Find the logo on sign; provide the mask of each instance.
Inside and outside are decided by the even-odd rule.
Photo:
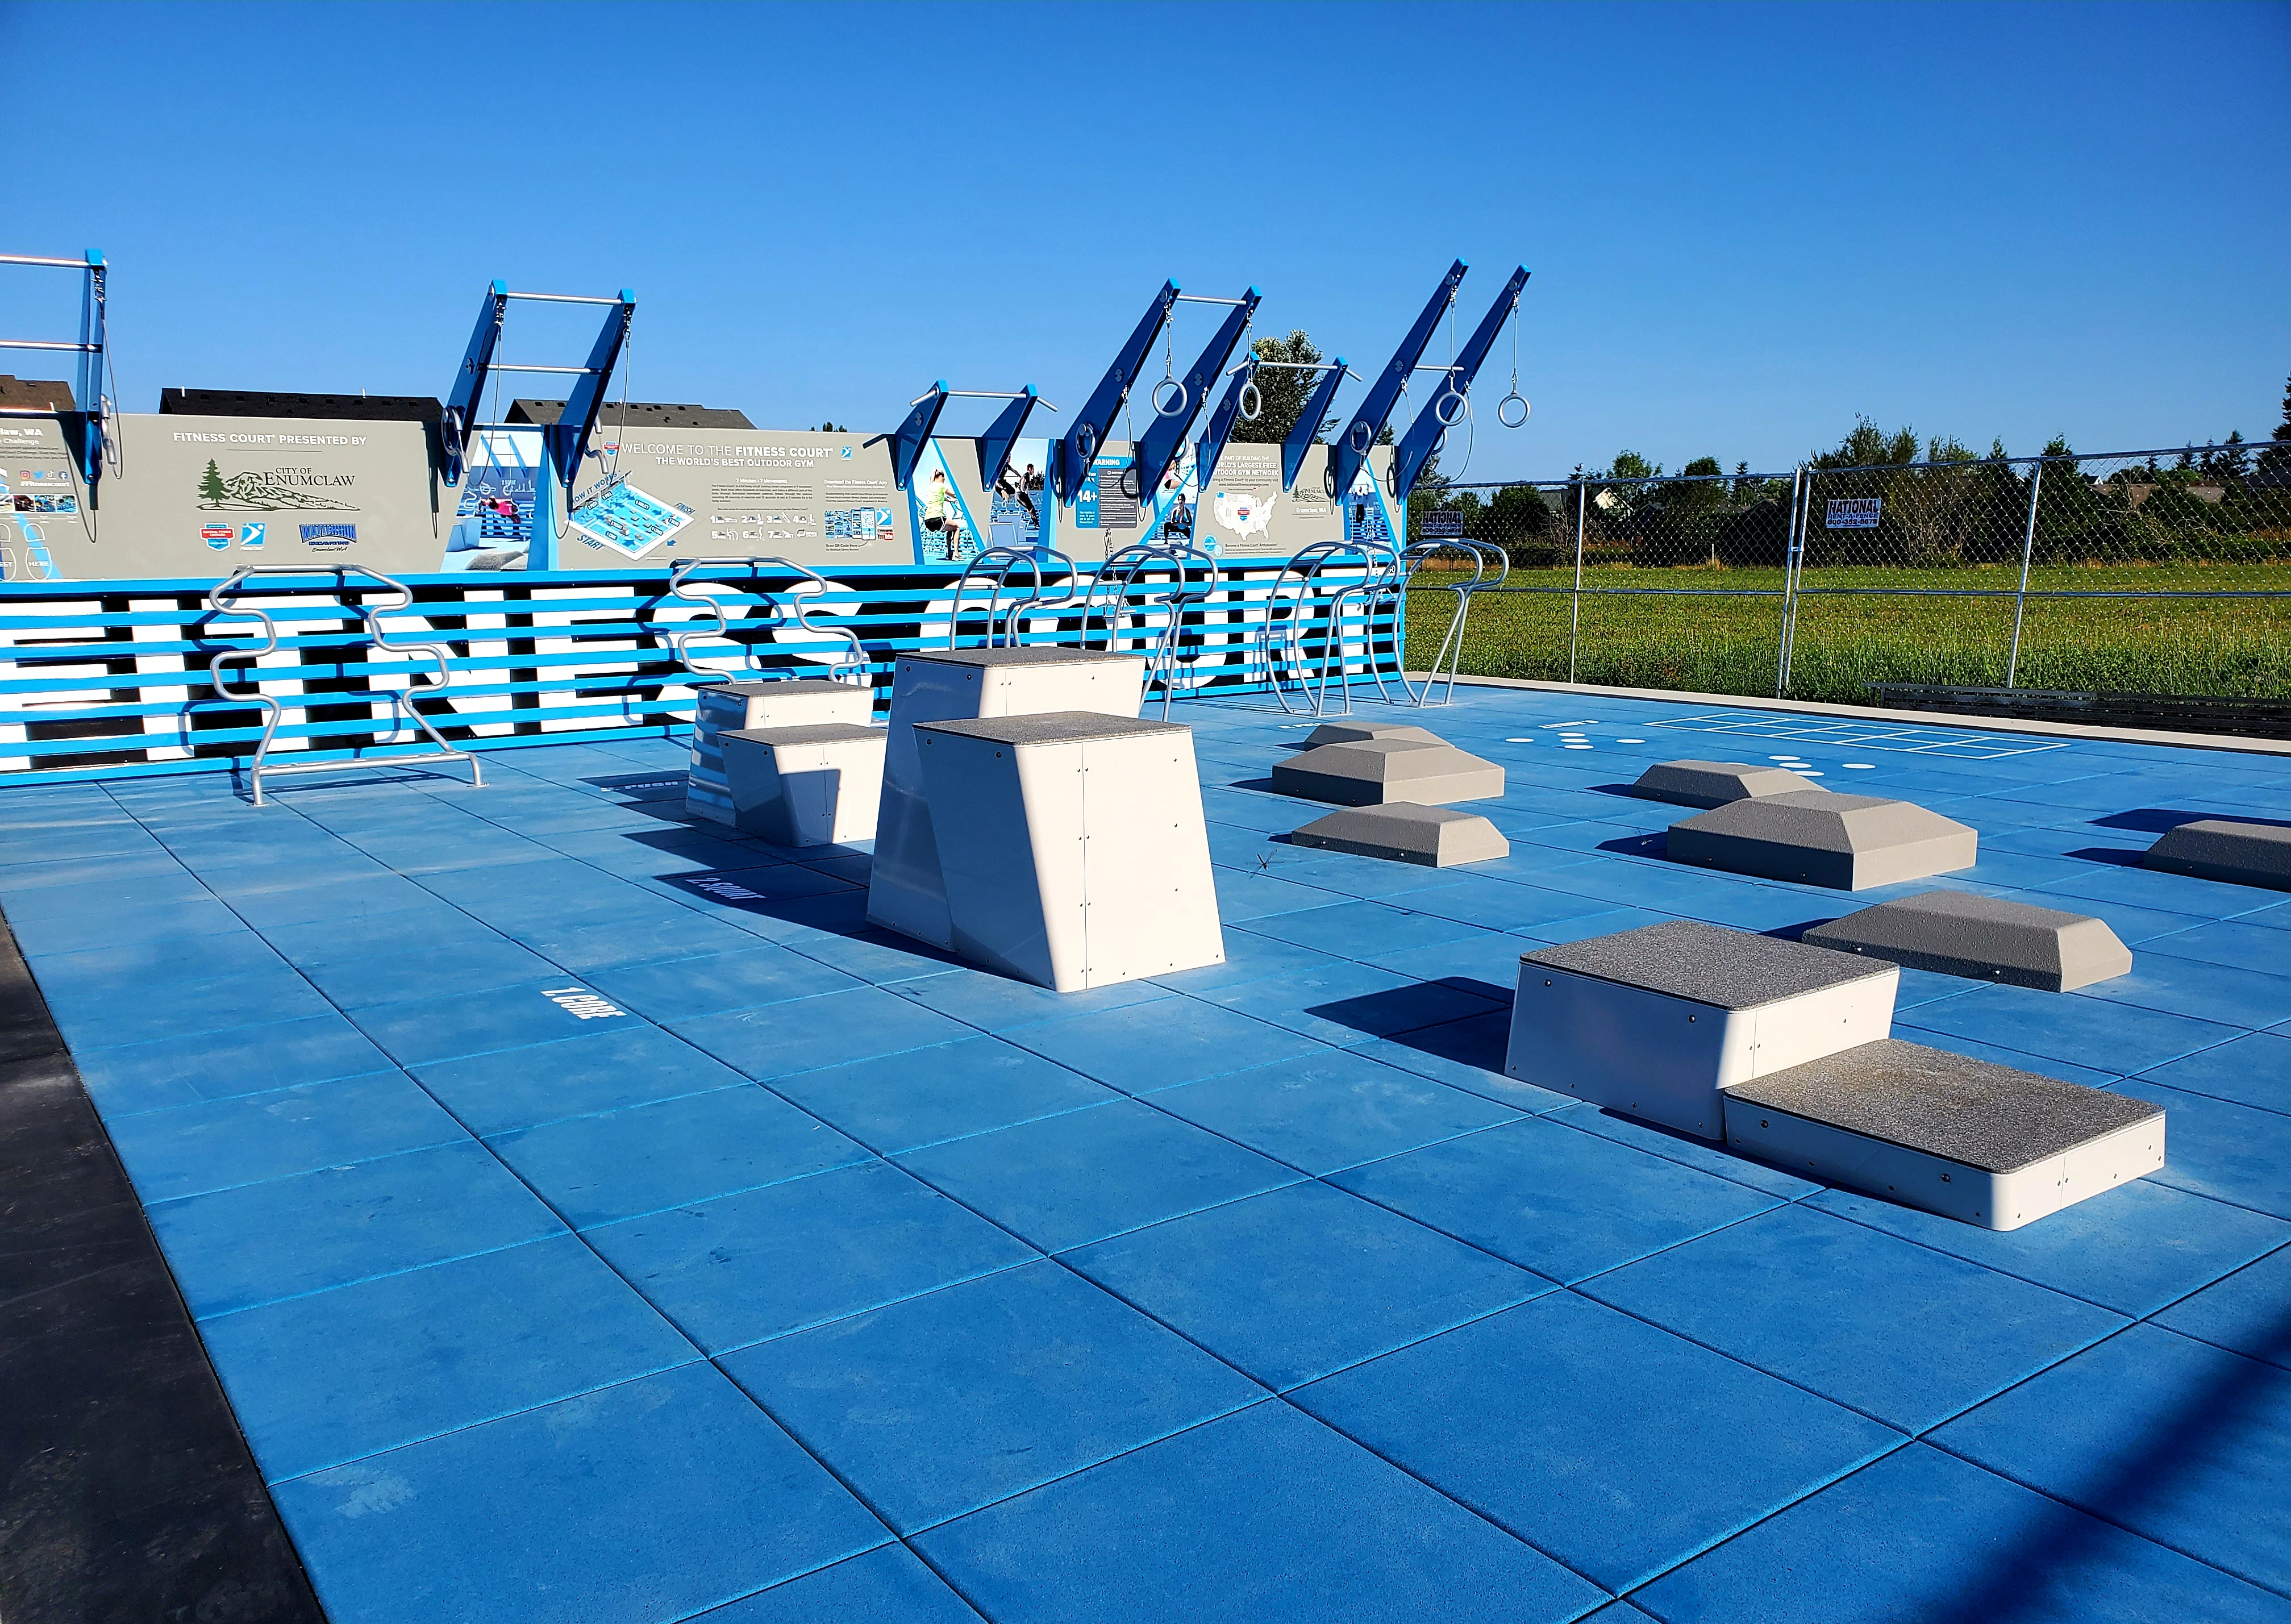
[[[258,549],[264,545],[266,537],[266,525],[261,523],[248,523],[239,527],[239,543],[243,548]]]
[[[1826,524],[1829,528],[1873,529],[1878,527],[1882,498],[1831,499],[1828,501]]]
[[[357,537],[356,526],[344,524],[304,524],[300,527],[301,537],[304,543],[315,549],[330,550],[346,548],[355,543]]]
[[[222,550],[229,545],[233,538],[233,531],[229,526],[207,526],[201,528],[201,538],[212,550]]]

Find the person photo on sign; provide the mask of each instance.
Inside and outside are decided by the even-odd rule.
[[[1024,474],[1007,469],[997,481],[996,491],[999,495],[1016,501],[1025,511],[1029,527],[1038,527],[1040,521],[1035,503],[1029,493],[1030,489],[1040,488],[1039,481],[1030,486],[1028,481],[1034,478],[1033,467],[1030,463]]]
[[[1181,493],[1171,504],[1164,527],[1165,537],[1189,540],[1194,536],[1195,514]]]
[[[944,471],[935,470],[922,504],[924,529],[934,535],[943,537],[946,543],[948,557],[953,558],[959,544],[961,531],[960,506],[957,497]]]

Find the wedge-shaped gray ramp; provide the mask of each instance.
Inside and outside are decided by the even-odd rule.
[[[1977,859],[1977,831],[1909,802],[1814,790],[1732,802],[1670,825],[1666,853],[1671,859],[1752,876],[1853,890],[1911,880],[1973,866]]]
[[[1860,953],[1915,969],[2054,992],[2068,991],[2129,973],[2133,955],[2106,923],[2098,919],[1966,892],[1938,890],[1867,908],[1805,932],[1804,942],[1842,952]]]
[[[1332,744],[1346,744],[1384,739],[1443,744],[1449,743],[1429,730],[1418,726],[1403,724],[1339,721],[1319,724],[1305,739],[1303,747],[1307,748]]]
[[[1644,771],[1629,790],[1638,797],[1708,809],[1742,800],[1817,790],[1813,782],[1785,768],[1730,762],[1683,760],[1655,764]]]
[[[1296,845],[1435,867],[1448,867],[1507,856],[1510,848],[1505,836],[1484,816],[1437,806],[1395,802],[1387,806],[1354,808],[1332,813],[1293,832],[1290,838]]]
[[[2142,864],[2149,869],[2260,888],[2291,891],[2291,826],[2206,819],[2182,824],[2161,836],[2143,856]]]
[[[1724,1111],[1728,1145],[1785,1169],[1983,1227],[2008,1231],[2156,1170],[2165,1160],[2165,1112],[2149,1102],[1887,1038],[1739,1084],[1727,1091]]]
[[[1274,766],[1271,775],[1272,788],[1279,793],[1338,805],[1373,806],[1399,801],[1432,804],[1501,797],[1505,789],[1503,768],[1441,742],[1398,738],[1379,738],[1313,746]]]
[[[1769,937],[1682,920],[1540,950],[1523,955],[1504,1070],[1512,1076],[1689,1134],[1716,1140],[1724,1133],[1722,1092],[1726,1086],[1885,1036],[1890,1029],[1899,972],[1895,966]]]

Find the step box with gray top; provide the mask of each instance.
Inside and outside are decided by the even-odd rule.
[[[834,724],[865,725],[872,720],[873,693],[870,687],[812,678],[705,685],[695,689],[695,719],[686,807],[689,815],[729,825],[737,822],[719,742],[723,733],[760,728]]]
[[[1504,768],[1441,742],[1388,737],[1314,745],[1273,767],[1270,784],[1274,792],[1336,805],[1371,806],[1396,802],[1431,804],[1500,798],[1504,792]]]
[[[781,847],[803,848],[871,840],[874,838],[888,734],[883,728],[844,723],[729,730],[719,736],[737,827]]]
[[[1737,1085],[1727,1093],[1724,1108],[1729,1147],[1791,1171],[1985,1228],[2009,1231],[2159,1170],[2166,1160],[2165,1112],[2148,1102],[1889,1038]]]
[[[1628,789],[1637,797],[1708,809],[1742,800],[1818,790],[1819,786],[1795,772],[1777,767],[1691,760],[1682,760],[1655,764],[1646,768]]]
[[[1522,956],[1505,1067],[1506,1074],[1690,1135],[1716,1141],[1724,1136],[1723,1089],[1887,1035],[1900,977],[1897,966],[1763,936],[1682,920],[1537,951]]]
[[[2068,991],[2127,974],[2133,968],[2133,955],[2104,921],[1965,891],[1936,890],[1875,905],[1807,930],[1801,938],[1808,944],[1885,960],[1910,969],[2054,992]]]
[[[2184,824],[2164,833],[2142,857],[2147,869],[2269,889],[2291,890],[2291,826],[2206,819]]]
[[[914,733],[923,788],[939,843],[952,949],[967,961],[1065,993],[1224,962],[1222,937],[1191,730],[1180,725],[1078,712],[916,724]]]
[[[1971,867],[1977,862],[1977,831],[1909,802],[1815,790],[1735,801],[1669,825],[1666,856],[1674,860],[1754,877],[1793,881],[1850,891],[1908,881]]]
[[[942,948],[950,946],[948,915],[937,843],[924,794],[912,728],[919,723],[1077,711],[1135,719],[1141,704],[1145,670],[1143,656],[1060,647],[1030,647],[920,651],[901,655],[896,663],[867,912],[870,921]]]
[[[1484,816],[1443,807],[1395,803],[1379,807],[1350,808],[1330,814],[1293,832],[1289,838],[1294,845],[1435,867],[1449,867],[1506,857],[1510,849],[1507,838]]]
[[[1346,744],[1384,739],[1443,744],[1449,743],[1427,728],[1415,725],[1357,721],[1323,722],[1314,728],[1299,748],[1308,748],[1332,744]]]

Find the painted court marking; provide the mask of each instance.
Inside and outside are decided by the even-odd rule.
[[[1823,745],[1861,748],[1972,760],[1988,760],[2068,748],[2065,740],[2007,745],[1993,736],[1931,728],[1805,719],[1751,713],[1714,712],[1661,720],[1652,725],[1685,730],[1742,735],[1781,742],[1807,742]]]

